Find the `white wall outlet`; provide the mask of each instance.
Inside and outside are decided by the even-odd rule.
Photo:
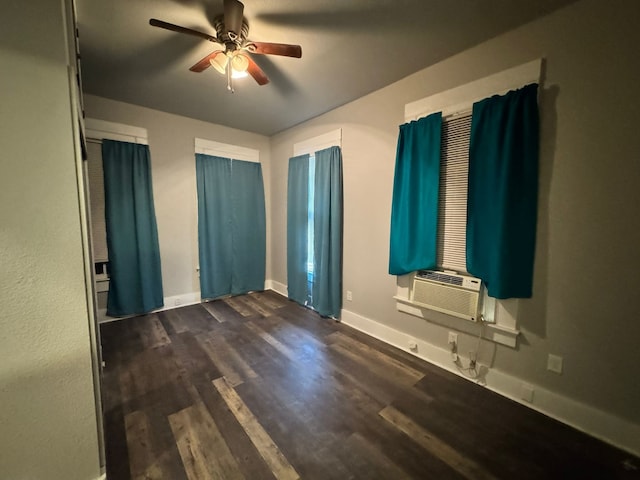
[[[352,291],[348,290],[346,292],[346,298],[348,301],[352,301],[353,299]]]
[[[182,302],[180,298],[176,298],[174,302],[175,307],[176,306],[180,306],[182,303]]]
[[[418,346],[416,341],[414,340],[410,340],[408,343],[409,350],[414,351],[414,352],[418,350]]]
[[[521,383],[521,390],[520,395],[521,399],[527,402],[532,403],[533,401],[534,393],[534,389],[532,385],[527,384],[523,383],[522,385]]]
[[[454,332],[449,332],[448,335],[448,344],[451,345],[457,345],[458,339],[458,334]]]
[[[547,368],[548,370],[561,375],[563,368],[563,357],[556,355],[550,354],[548,355]]]

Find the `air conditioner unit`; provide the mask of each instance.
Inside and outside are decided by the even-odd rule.
[[[481,280],[473,277],[446,272],[427,270],[421,270],[415,274],[410,298],[411,302],[419,306],[475,322],[479,316],[481,296]]]

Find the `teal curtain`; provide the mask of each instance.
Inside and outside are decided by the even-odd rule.
[[[262,168],[260,163],[245,161],[233,160],[231,164],[231,193],[232,261],[233,265],[232,274],[231,294],[235,295],[253,291],[264,291],[266,260],[266,226],[265,201]]]
[[[103,139],[102,147],[105,199],[105,218],[110,269],[110,281],[106,313],[110,316],[121,316],[145,313],[163,306],[163,293],[159,247],[153,197],[149,146]]]
[[[537,97],[538,84],[532,84],[500,96],[495,96],[476,103],[473,107],[469,159],[467,238],[467,271],[485,281],[490,297],[501,298],[531,298],[536,230],[537,212],[539,129]]]
[[[442,113],[436,113],[400,126],[398,139],[392,203],[389,266],[389,273],[393,275],[402,275],[421,269],[436,267],[436,254],[441,143]]]
[[[196,154],[196,172],[198,203],[198,231],[201,298],[206,299],[264,289],[265,274],[266,228],[263,177],[260,164],[201,154]]]
[[[309,173],[309,154],[290,158],[288,170],[287,213],[287,281],[289,298],[303,305],[307,304],[310,296],[307,274],[308,250],[308,211],[309,193],[308,189]]]
[[[232,245],[231,212],[231,159],[200,154],[196,154],[196,174],[198,205],[198,234],[201,299],[216,298],[231,293],[232,273],[231,253]]]
[[[315,153],[314,213],[313,272],[312,296],[311,306],[322,316],[338,318],[342,307],[342,250],[343,206],[342,159],[340,147],[334,146]]]

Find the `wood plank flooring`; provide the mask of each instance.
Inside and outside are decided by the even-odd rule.
[[[243,479],[547,479],[640,479],[640,460],[496,394],[332,320],[324,319],[273,292],[259,292],[109,323],[101,325],[104,362],[103,394],[108,480],[166,479],[173,480]]]

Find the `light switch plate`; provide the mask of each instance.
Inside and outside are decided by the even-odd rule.
[[[549,354],[548,356],[547,369],[555,373],[560,374],[562,373],[563,365],[563,358],[557,355]]]

